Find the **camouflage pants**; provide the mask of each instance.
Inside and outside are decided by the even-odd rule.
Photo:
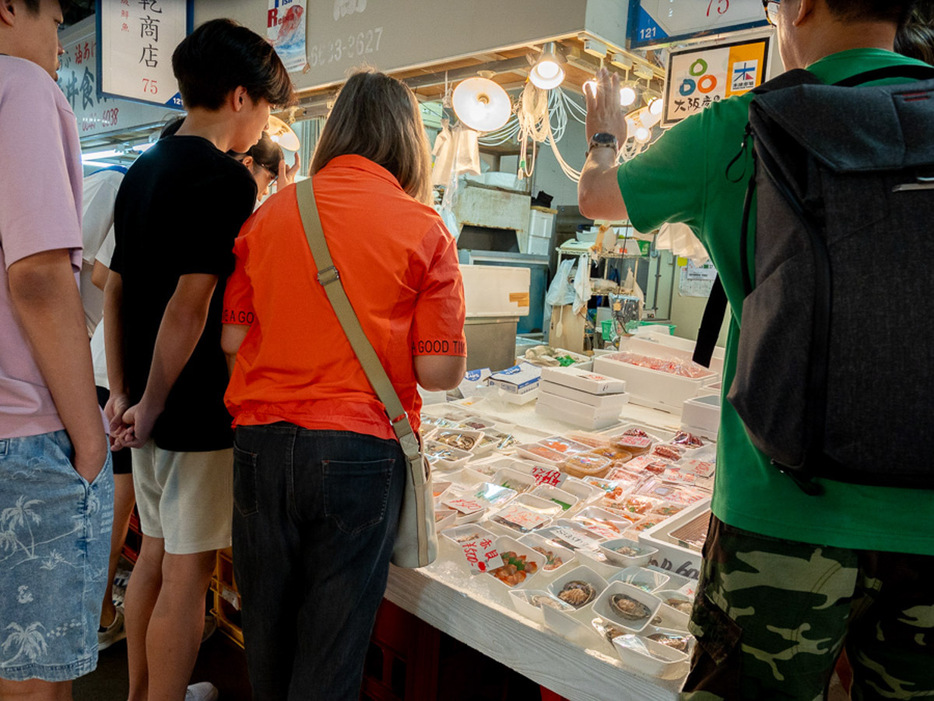
[[[698,640],[682,699],[693,701],[756,699],[781,699],[809,701],[824,699],[836,661],[844,645],[853,669],[853,700],[934,698],[934,557],[827,547],[766,537],[731,527],[713,517],[705,546],[704,561],[690,628]]]

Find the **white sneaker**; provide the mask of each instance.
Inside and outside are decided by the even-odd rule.
[[[219,697],[219,693],[216,687],[209,682],[201,682],[187,686],[185,701],[216,701]]]
[[[126,638],[125,622],[123,610],[117,606],[114,620],[108,628],[99,628],[98,633],[98,650],[101,651],[105,650],[117,642]]]

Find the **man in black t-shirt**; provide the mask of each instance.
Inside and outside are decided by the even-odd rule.
[[[116,246],[105,293],[105,336],[111,397],[106,408],[116,446],[133,448],[133,474],[144,541],[126,593],[126,620],[131,698],[214,699],[218,692],[208,683],[187,687],[202,633],[204,599],[215,563],[215,550],[229,546],[232,499],[232,432],[223,399],[228,377],[220,340],[223,287],[233,265],[232,244],[255,202],[256,186],[248,170],[225,153],[229,150],[245,152],[262,136],[272,106],[292,101],[291,81],[276,53],[262,37],[228,20],[214,20],[199,27],[176,48],[171,61],[188,114],[176,134],[162,140],[135,162],[123,180],[115,205]]]

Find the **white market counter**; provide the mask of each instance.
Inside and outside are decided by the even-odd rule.
[[[544,625],[520,614],[510,605],[508,592],[485,575],[471,575],[457,548],[448,538],[440,537],[438,562],[419,570],[390,569],[386,598],[430,625],[572,701],[667,701],[676,699],[684,677],[667,680],[645,674],[637,668],[628,666],[616,655],[611,645],[594,634],[585,647],[559,635]],[[497,399],[495,393],[446,405],[433,405],[425,408],[425,414],[441,415],[446,409],[463,408],[470,413],[515,426],[517,434],[548,436],[572,430],[569,426],[536,414],[533,403],[516,405]],[[634,405],[626,405],[620,417],[620,423],[636,423],[669,432],[678,431],[681,416]]]

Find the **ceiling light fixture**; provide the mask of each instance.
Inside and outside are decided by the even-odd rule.
[[[564,58],[557,52],[557,46],[555,42],[549,42],[544,45],[541,54],[531,69],[529,76],[530,81],[538,88],[545,90],[557,87],[564,81],[565,71],[561,64],[565,62]]]
[[[509,97],[505,90],[495,82],[487,78],[475,77],[463,81],[454,90],[452,96],[453,109],[459,120],[468,127],[477,131],[486,132],[498,129],[505,125],[511,113],[512,107]]]
[[[300,141],[296,134],[286,122],[279,118],[271,115],[269,119],[266,131],[272,141],[277,144],[283,149],[294,152],[300,150]]]

